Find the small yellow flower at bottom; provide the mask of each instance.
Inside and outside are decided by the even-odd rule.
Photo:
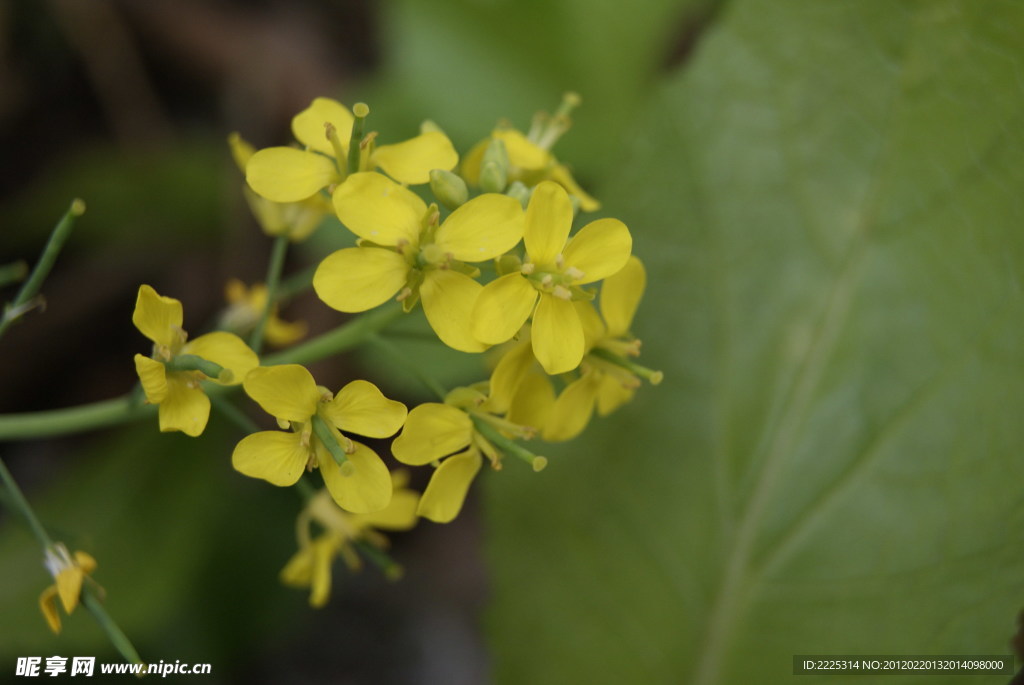
[[[50,628],[56,634],[60,634],[62,623],[57,608],[57,599],[59,599],[66,613],[70,615],[78,605],[83,583],[87,576],[93,572],[97,566],[96,561],[85,552],[76,551],[72,556],[63,543],[57,543],[46,550],[45,564],[51,575],[55,579],[55,583],[44,590],[39,599],[40,609]]]
[[[201,382],[208,380],[224,385],[237,385],[259,362],[257,355],[236,335],[225,332],[213,332],[189,341],[183,327],[183,312],[181,302],[173,298],[161,296],[150,286],[142,285],[139,289],[132,323],[154,344],[151,357],[135,354],[135,366],[148,402],[159,405],[160,431],[181,431],[194,438],[202,433],[208,421],[211,401],[202,390]]]
[[[404,423],[408,411],[402,403],[387,399],[373,384],[363,380],[351,381],[335,395],[316,383],[309,371],[300,365],[287,364],[253,369],[246,377],[243,386],[247,394],[266,411],[278,419],[279,426],[291,432],[261,431],[243,438],[233,450],[232,463],[235,469],[248,476],[263,479],[277,486],[294,486],[304,471],[318,468],[330,493],[339,506],[353,513],[369,513],[385,509],[392,496],[392,484],[387,467],[372,449],[347,437],[341,430],[373,438],[385,438],[394,434]]]
[[[241,335],[249,334],[258,324],[263,315],[267,299],[267,287],[260,282],[248,288],[241,280],[232,278],[228,281],[225,288],[225,297],[229,305],[220,318],[220,326]],[[265,324],[265,338],[270,345],[277,347],[284,347],[295,343],[306,335],[308,327],[304,321],[288,322],[281,319],[278,315],[278,308],[275,304]]]
[[[290,587],[310,588],[310,605],[316,608],[324,606],[329,598],[331,583],[331,569],[335,558],[340,555],[352,571],[361,568],[361,561],[354,544],[362,542],[381,550],[388,546],[388,539],[376,530],[404,531],[412,528],[417,520],[416,510],[419,494],[406,488],[408,474],[403,470],[392,473],[393,493],[391,501],[385,509],[371,514],[352,514],[339,509],[327,491],[322,490],[312,497],[298,519],[299,549],[282,570],[280,576],[282,582]],[[309,531],[314,521],[323,531],[314,538]],[[390,566],[387,571],[392,574],[401,570],[396,566]]]

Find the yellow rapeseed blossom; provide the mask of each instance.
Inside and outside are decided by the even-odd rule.
[[[295,116],[292,121],[292,133],[305,148],[273,147],[260,150],[253,154],[246,167],[246,178],[249,185],[258,195],[276,202],[298,202],[317,194],[320,190],[341,183],[347,177],[350,140],[357,119],[348,108],[334,100],[320,97],[314,100],[309,107]],[[436,130],[428,130],[411,139],[394,145],[376,146],[373,133],[360,143],[358,172],[379,168],[401,184],[422,184],[428,183],[431,169],[451,170],[458,162],[458,154],[445,134]],[[365,117],[369,108],[357,106],[357,113]]]
[[[427,319],[441,340],[454,349],[478,353],[488,346],[472,336],[470,316],[482,287],[470,275],[478,272],[465,264],[493,259],[513,248],[523,236],[523,213],[519,202],[502,194],[484,194],[466,202],[440,223],[437,206],[428,206],[417,195],[375,171],[353,174],[334,194],[334,204],[340,221],[361,239],[359,247],[342,249],[328,256],[318,267],[312,283],[319,297],[332,308],[345,312],[367,311],[398,294],[407,311],[420,299]]]
[[[69,616],[78,605],[83,584],[87,576],[93,572],[97,566],[95,559],[85,552],[77,551],[72,555],[63,543],[57,543],[47,549],[44,562],[55,583],[44,590],[39,599],[40,609],[51,630],[56,634],[61,633],[62,622],[57,609],[57,598]]]
[[[262,318],[267,299],[267,287],[263,284],[255,284],[250,288],[238,279],[230,279],[225,286],[225,297],[229,305],[220,318],[221,327],[243,334],[251,332]],[[281,319],[277,313],[278,307],[274,305],[266,322],[264,331],[267,342],[276,347],[284,347],[295,343],[306,335],[308,328],[305,322],[288,322]]]
[[[408,474],[403,470],[392,473],[393,496],[389,504],[382,511],[366,514],[353,514],[339,509],[327,491],[322,490],[312,497],[300,515],[297,524],[299,550],[288,562],[280,574],[281,581],[290,587],[310,588],[310,605],[317,608],[324,606],[329,599],[331,584],[331,569],[335,558],[340,555],[352,571],[361,568],[361,560],[354,545],[364,543],[380,549],[386,549],[389,540],[377,530],[400,531],[411,529],[417,521],[416,511],[419,494],[407,488]],[[321,531],[315,535],[310,529],[315,522]],[[397,567],[386,569],[393,572]]]
[[[525,216],[524,240],[527,256],[520,270],[500,277],[483,288],[472,311],[473,335],[484,344],[498,344],[513,338],[532,314],[532,342],[534,354],[548,374],[563,373],[577,368],[586,350],[583,325],[573,301],[589,299],[593,296],[579,286],[597,282],[619,271],[625,264],[631,254],[632,240],[627,226],[617,219],[605,218],[591,222],[569,239],[573,215],[572,204],[565,190],[556,183],[544,181],[534,189]]]
[[[394,434],[403,424],[408,412],[402,403],[388,399],[371,383],[361,380],[351,381],[335,395],[315,382],[309,371],[300,365],[287,364],[253,369],[246,377],[243,386],[247,394],[277,420],[280,427],[291,431],[261,431],[243,438],[234,449],[232,462],[235,469],[246,475],[263,479],[277,486],[294,486],[304,471],[318,468],[330,493],[339,506],[353,513],[368,513],[383,510],[392,498],[391,480],[387,467],[372,449],[347,437],[341,430],[373,438],[385,438]]]
[[[180,431],[194,437],[203,433],[209,417],[210,401],[202,390],[201,381],[209,380],[224,385],[236,385],[259,363],[257,355],[236,335],[226,332],[215,332],[203,335],[189,342],[183,327],[183,310],[179,300],[159,295],[151,286],[143,285],[139,288],[132,323],[154,344],[151,357],[135,354],[135,366],[148,402],[159,405],[160,431]]]
[[[595,211],[600,208],[600,203],[582,189],[573,177],[568,167],[557,160],[550,149],[558,139],[570,126],[569,112],[579,104],[579,97],[571,92],[564,97],[562,105],[552,118],[541,112],[535,116],[530,130],[525,134],[507,124],[499,125],[490,136],[473,147],[463,160],[460,173],[473,186],[480,185],[482,167],[488,146],[494,141],[498,141],[504,146],[509,164],[508,181],[518,181],[531,188],[543,181],[551,181],[559,184],[572,196],[576,197],[582,210],[586,212]]]
[[[243,186],[243,194],[249,207],[264,233],[271,236],[286,235],[294,242],[304,241],[332,211],[330,201],[319,193],[314,194],[302,200],[293,202],[275,202],[257,194],[247,186]],[[244,175],[248,163],[255,152],[254,148],[237,133],[232,133],[229,137],[229,144],[236,164]]]
[[[420,500],[417,512],[420,516],[443,524],[454,519],[461,509],[470,485],[482,466],[485,455],[494,469],[501,469],[502,452],[494,444],[497,439],[504,450],[518,448],[508,437],[531,438],[534,431],[529,426],[516,425],[486,411],[486,397],[477,391],[467,388],[459,388],[449,393],[445,403],[424,403],[412,409],[400,435],[393,441],[392,450],[395,458],[408,465],[417,466],[435,463],[436,469]],[[517,453],[531,462],[535,470],[542,470],[547,462],[546,458],[533,455],[519,447]]]

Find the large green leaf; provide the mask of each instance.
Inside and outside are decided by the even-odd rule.
[[[1024,76],[1024,8],[1013,2],[842,2],[737,0],[727,8],[696,58],[658,94],[632,148],[631,160],[603,195],[608,210],[626,219],[651,274],[636,329],[645,342],[643,361],[666,372],[666,381],[562,449],[541,475],[510,467],[488,482],[489,551],[495,598],[488,620],[500,683],[788,683],[794,654],[1005,654],[1024,595],[1024,488],[1024,293]],[[930,676],[931,683],[1006,682],[1006,677]],[[871,678],[876,683],[905,682],[904,674]]]

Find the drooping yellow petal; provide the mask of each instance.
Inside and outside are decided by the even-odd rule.
[[[597,397],[597,410],[600,416],[606,416],[632,399],[636,392],[636,387],[629,387],[625,385],[610,374],[602,374]]]
[[[165,346],[169,348],[181,342],[184,335],[182,330],[183,314],[181,302],[173,298],[161,296],[149,285],[141,285],[138,290],[137,299],[132,319],[134,325],[144,336],[158,345]]]
[[[497,414],[503,414],[507,411],[519,385],[522,381],[535,360],[529,340],[522,338],[506,351],[495,367],[490,379],[487,406],[488,411]]]
[[[473,424],[469,416],[464,412],[454,407],[438,403],[423,403],[410,411],[401,434],[392,442],[392,451],[396,459],[406,464],[416,466],[424,465],[467,447],[472,439]]]
[[[550,417],[551,409],[555,402],[555,391],[549,378],[540,369],[527,371],[518,387],[510,403],[506,418],[513,423],[523,426],[531,427],[539,431],[544,429]]]
[[[405,421],[407,414],[406,406],[400,402],[386,398],[374,384],[364,380],[356,380],[345,385],[323,409],[323,413],[333,422],[335,426],[346,433],[353,433],[374,438],[385,438],[394,435]]]
[[[417,519],[417,508],[420,496],[417,492],[406,489],[400,489],[397,483],[393,477],[394,488],[392,498],[388,506],[378,512],[352,515],[356,525],[362,528],[374,528],[399,531],[408,530],[415,526]]]
[[[582,325],[571,301],[545,294],[541,296],[535,314],[531,331],[533,350],[536,357],[548,374],[553,375],[569,371],[580,365],[584,352],[584,337]]]
[[[455,259],[468,262],[478,262],[492,259],[501,255],[515,247],[523,237],[524,217],[520,201],[508,196],[491,193],[474,198],[454,211],[437,230],[435,243],[446,253],[450,253]]]
[[[483,461],[478,451],[473,449],[445,459],[435,471],[420,500],[417,512],[420,516],[438,523],[447,523],[454,519],[461,509],[470,485],[481,467]]]
[[[347,154],[354,118],[349,109],[335,100],[319,96],[304,110],[295,115],[292,120],[292,132],[296,139],[306,146],[330,156],[334,156],[334,149],[327,137],[325,124],[330,123],[335,127],[336,133],[343,149]]]
[[[286,147],[272,147],[257,151],[250,159],[246,167],[246,179],[249,187],[259,195],[271,201],[282,203],[299,202],[311,197],[321,189],[341,180],[334,162],[328,157],[309,151]]]
[[[551,408],[547,421],[542,432],[543,439],[550,442],[556,442],[568,440],[580,434],[588,423],[593,413],[600,382],[597,374],[589,373],[572,382],[561,392]]]
[[[305,470],[309,457],[309,448],[302,444],[302,435],[294,432],[270,431],[263,431],[248,435],[237,444],[232,454],[232,465],[239,472],[250,477],[263,479],[277,486],[290,486],[295,484]]]
[[[600,297],[601,312],[607,325],[608,337],[622,337],[628,333],[646,285],[646,274],[642,263],[637,257],[631,256],[624,267],[616,273],[606,278],[602,286]]]
[[[574,279],[574,283],[581,284],[591,283],[615,274],[624,267],[630,255],[632,244],[631,236],[625,224],[615,218],[606,218],[593,221],[582,228],[564,248],[564,264],[567,269],[572,267],[582,272],[584,276]]]
[[[520,169],[530,171],[541,169],[548,165],[552,159],[551,153],[531,141],[520,131],[513,129],[498,129],[493,132],[492,137],[504,143],[511,165]]]
[[[305,367],[295,364],[280,365],[255,368],[246,375],[243,386],[247,394],[268,413],[277,418],[288,421],[306,423],[316,413],[321,394],[312,375]]]
[[[384,463],[372,449],[356,441],[352,441],[355,451],[345,455],[354,469],[347,475],[322,445],[317,440],[317,451],[319,468],[329,492],[336,503],[345,510],[353,513],[364,514],[379,511],[388,506],[392,496],[392,483],[389,471]]]
[[[75,551],[73,555],[74,562],[82,571],[86,575],[91,574],[97,567],[97,563],[93,557],[87,553],[82,551]]]
[[[339,547],[344,542],[336,535],[323,535],[312,543],[312,560],[310,572],[310,587],[311,591],[309,601],[311,606],[315,608],[323,607],[329,599],[332,581],[332,564]]]
[[[320,299],[330,307],[343,312],[358,312],[365,311],[386,302],[405,285],[410,267],[402,255],[389,249],[370,247],[355,247],[336,251],[322,261],[314,274],[313,287]]]
[[[538,292],[521,273],[510,273],[495,280],[485,286],[479,295],[472,314],[473,334],[476,339],[487,344],[498,344],[510,339],[520,330],[532,311],[537,300]]]
[[[234,161],[241,172],[244,173],[248,161],[255,152],[255,148],[237,132],[232,132],[228,138],[228,142]]]
[[[152,404],[158,404],[166,398],[167,392],[166,368],[164,364],[137,353],[134,358],[136,370],[148,402]]]
[[[202,433],[208,421],[210,410],[210,400],[201,389],[193,385],[194,381],[188,372],[172,372],[167,375],[167,395],[159,404],[159,423],[161,432],[180,431],[194,438]]]
[[[265,336],[268,343],[276,347],[284,347],[292,344],[303,338],[307,334],[308,326],[304,321],[287,322],[279,318],[276,314],[272,314],[267,321],[265,329]]]
[[[554,182],[546,181],[537,185],[534,189],[525,214],[524,239],[529,261],[540,266],[552,265],[565,246],[571,228],[573,217],[572,204],[565,190]]]
[[[389,176],[403,184],[417,185],[430,182],[429,172],[433,169],[451,170],[458,162],[458,154],[446,135],[438,131],[430,131],[398,144],[384,145],[376,148],[371,159],[372,163],[385,171]]]
[[[63,569],[56,576],[56,585],[61,602],[66,612],[70,614],[74,610],[78,604],[84,577],[84,571],[76,566],[71,566]]]
[[[426,272],[420,291],[421,300],[425,314],[431,326],[442,342],[456,350],[472,353],[480,352],[487,349],[488,345],[479,341],[474,337],[472,327],[474,306],[483,286],[467,275],[446,269],[434,269]]]
[[[51,585],[46,588],[39,597],[39,607],[51,631],[56,634],[60,634],[62,625],[61,619],[57,609],[57,602],[58,590],[56,585]]]
[[[288,586],[301,588],[310,586],[312,581],[314,558],[315,554],[313,544],[309,544],[296,552],[289,560],[281,571],[279,577],[282,583]]]
[[[422,222],[428,207],[416,194],[383,175],[375,172],[362,172],[350,175],[333,193],[332,200],[339,220],[356,235],[379,245],[394,246],[404,241],[412,245],[417,245]]]
[[[567,167],[563,164],[555,164],[551,169],[549,173],[550,179],[560,184],[569,194],[578,198],[581,211],[586,212],[591,212],[600,209],[601,203],[582,189],[578,184]]]
[[[231,372],[230,379],[226,382],[215,379],[210,379],[223,385],[238,385],[244,380],[247,374],[259,365],[259,359],[250,347],[235,334],[222,331],[217,331],[200,336],[189,342],[182,348],[181,353],[195,355],[219,365]]]
[[[606,327],[591,302],[579,300],[573,302],[574,307],[579,317],[584,332],[585,342],[585,349],[589,350],[598,342],[606,336]]]

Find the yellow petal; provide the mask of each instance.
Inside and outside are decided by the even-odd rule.
[[[320,299],[330,307],[343,312],[358,312],[365,311],[386,302],[405,285],[410,267],[402,255],[389,249],[368,247],[339,249],[323,260],[314,274],[313,287]]]
[[[473,308],[483,287],[467,275],[450,270],[435,269],[427,272],[420,288],[420,294],[424,312],[431,326],[442,342],[456,350],[472,353],[480,352],[487,349],[488,345],[480,342],[472,335]]]
[[[599,341],[606,337],[606,328],[604,323],[601,319],[593,305],[588,301],[573,301],[573,304],[579,317],[584,332],[585,342],[585,349],[589,350]]]
[[[73,555],[75,564],[81,569],[83,573],[87,575],[92,573],[97,568],[97,563],[93,557],[87,553],[82,551],[75,551]]]
[[[210,379],[223,385],[237,385],[241,383],[248,373],[259,365],[259,359],[249,346],[236,335],[228,332],[219,331],[200,336],[189,342],[182,349],[181,354],[192,354],[219,365],[232,373],[230,382],[222,382],[216,379]]]
[[[581,211],[586,212],[591,212],[600,209],[601,203],[582,189],[575,180],[567,167],[562,164],[556,164],[551,170],[549,176],[551,180],[560,184],[569,194],[578,198]]]
[[[69,614],[75,609],[78,604],[84,577],[84,573],[80,568],[72,566],[65,568],[58,573],[56,579],[56,586],[61,603],[65,610]]]
[[[292,556],[281,571],[279,577],[283,584],[293,587],[310,587],[312,580],[312,571],[315,553],[313,543],[302,548]]]
[[[416,194],[383,175],[375,172],[363,172],[350,175],[334,192],[332,199],[339,220],[351,231],[360,237],[380,245],[393,246],[403,241],[413,245],[417,244],[422,222],[428,207]]]
[[[497,279],[486,285],[480,293],[474,307],[472,316],[474,337],[485,344],[498,344],[510,339],[521,329],[536,304],[538,292],[521,273],[511,273]]]
[[[323,607],[329,599],[332,581],[332,569],[333,561],[342,540],[336,536],[324,535],[313,543],[313,555],[312,559],[310,585],[311,591],[309,601],[311,606],[315,608]]]
[[[467,447],[471,443],[473,427],[472,421],[466,413],[449,405],[437,403],[425,403],[411,409],[401,434],[393,442],[392,451],[396,459],[406,464],[415,466],[424,465]]]
[[[338,138],[347,154],[354,118],[349,109],[335,100],[323,97],[315,98],[310,106],[293,117],[292,122],[292,132],[296,139],[306,146],[330,156],[334,157],[334,148],[327,138],[325,124],[330,122],[335,127]]]
[[[607,326],[609,337],[622,337],[629,332],[634,316],[644,291],[646,282],[645,268],[637,257],[631,256],[624,267],[616,273],[606,278],[602,286],[600,298],[601,311]]]
[[[499,415],[508,411],[509,404],[530,367],[534,364],[535,360],[529,341],[521,339],[506,351],[495,367],[490,379],[488,405],[488,410]]]
[[[164,364],[137,353],[134,358],[136,370],[148,402],[152,404],[159,404],[167,397],[167,390],[166,368]]]
[[[374,384],[364,380],[355,380],[344,386],[324,408],[323,412],[340,430],[374,438],[387,438],[397,432],[406,419],[407,410],[404,404],[386,398]]]
[[[542,434],[543,439],[550,442],[556,442],[568,440],[580,434],[586,426],[592,415],[599,386],[598,375],[590,373],[585,375],[569,384],[560,394],[552,406]]]
[[[554,388],[548,377],[538,369],[527,372],[518,386],[510,404],[506,418],[510,421],[518,425],[531,427],[539,431],[543,430],[549,421],[551,410],[556,400]]]
[[[286,147],[272,147],[257,151],[250,159],[246,167],[246,179],[250,187],[259,195],[269,200],[281,203],[298,202],[311,197],[321,189],[341,179],[333,160],[317,153]]]
[[[161,296],[149,285],[141,285],[138,291],[136,304],[132,319],[134,325],[144,336],[158,345],[171,347],[181,341],[183,336],[182,326],[183,322],[183,312],[181,302],[173,298]]]
[[[438,229],[435,242],[446,253],[450,253],[457,261],[478,262],[492,259],[501,255],[515,247],[523,237],[524,217],[520,202],[508,196],[490,193],[479,196],[464,204],[453,212]]]
[[[511,165],[522,170],[535,170],[543,168],[551,162],[552,157],[550,152],[532,142],[523,134],[519,131],[514,129],[500,129],[493,132],[492,137],[504,143]]]
[[[524,238],[529,261],[540,266],[551,266],[565,246],[573,220],[573,211],[571,202],[565,190],[555,182],[545,181],[534,187],[525,215]]]
[[[389,471],[378,455],[370,448],[358,442],[352,441],[355,451],[346,455],[354,470],[346,476],[332,456],[317,442],[319,468],[329,492],[336,503],[345,510],[353,513],[362,514],[379,511],[388,506],[392,496],[392,483]]]
[[[263,479],[275,485],[284,487],[294,485],[305,471],[309,456],[309,448],[301,443],[302,435],[294,432],[270,431],[262,431],[245,436],[236,446],[232,454],[232,465],[239,472],[250,477]]]
[[[534,354],[549,375],[553,375],[570,371],[579,365],[584,353],[584,334],[578,315],[571,301],[545,294],[541,296],[534,317],[531,333]]]
[[[454,519],[461,509],[470,485],[482,466],[482,459],[477,449],[468,451],[445,459],[435,471],[419,503],[418,512],[420,516],[438,523],[446,523]]]
[[[582,277],[574,279],[574,283],[581,284],[591,283],[615,274],[624,267],[630,255],[632,240],[627,227],[619,220],[612,218],[595,220],[583,227],[566,246],[563,254],[565,268],[573,267],[584,273]]]
[[[463,156],[460,168],[460,174],[469,185],[476,187],[479,183],[479,175],[483,157],[490,142],[490,137],[477,143],[467,154]]]
[[[267,342],[276,347],[284,347],[292,344],[303,338],[307,334],[308,326],[304,321],[288,322],[281,319],[275,314],[272,314],[267,321],[265,329],[265,334]]]
[[[353,515],[356,524],[363,528],[373,528],[398,531],[411,529],[417,521],[417,508],[419,501],[419,493],[406,489],[400,489],[396,488],[393,492],[392,498],[387,507],[375,513]]]
[[[390,176],[401,183],[413,185],[429,183],[429,172],[433,169],[451,170],[458,162],[458,155],[447,136],[439,131],[430,131],[422,134],[401,143],[377,147],[372,156],[372,163],[382,169]]]
[[[210,410],[210,401],[201,389],[191,385],[194,381],[191,372],[177,373],[173,372],[167,375],[167,395],[159,405],[159,423],[161,432],[180,431],[194,438],[202,433],[208,421]]]
[[[633,398],[636,391],[636,387],[627,387],[610,374],[602,374],[597,399],[597,408],[599,415],[606,416]]]
[[[58,634],[61,632],[61,619],[57,609],[56,603],[58,592],[56,585],[51,585],[44,590],[40,596],[39,601],[39,607],[49,627],[53,633]]]
[[[277,418],[287,421],[306,423],[316,413],[321,394],[312,375],[304,366],[294,364],[272,366],[255,368],[246,375],[243,386],[247,394],[268,413]]]
[[[240,171],[244,172],[248,161],[255,152],[254,147],[248,142],[237,132],[232,132],[228,138],[228,143],[234,160]]]

